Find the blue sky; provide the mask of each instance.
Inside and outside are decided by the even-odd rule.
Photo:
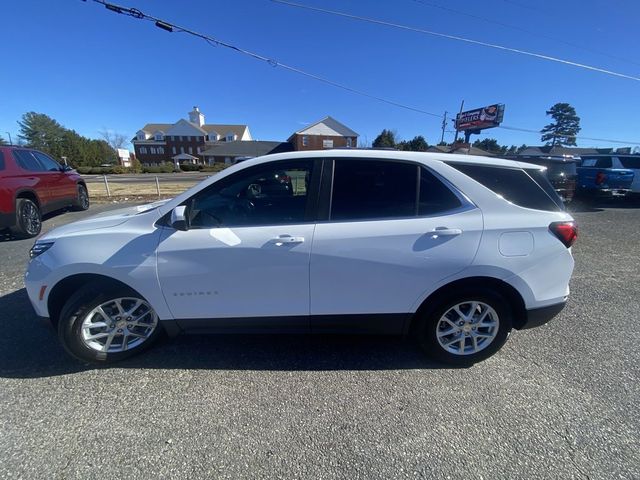
[[[439,142],[441,120],[361,97],[263,63],[181,33],[167,33],[151,23],[115,14],[88,0],[23,0],[3,2],[0,36],[4,69],[0,77],[0,136],[17,135],[17,120],[26,111],[43,112],[85,136],[96,137],[103,127],[132,135],[147,122],[173,122],[185,117],[193,105],[199,105],[209,123],[247,123],[255,139],[284,140],[295,130],[330,114],[370,141],[385,127],[396,130],[400,138],[409,139],[421,133],[431,143]],[[435,113],[458,111],[462,98],[470,108],[501,102],[506,104],[504,125],[538,130],[548,122],[544,111],[557,101],[572,103],[582,119],[582,136],[640,142],[640,82],[495,50],[285,6],[265,0],[153,0],[120,0],[115,3],[133,7],[351,87]],[[398,0],[394,1],[298,0],[306,4],[547,54],[640,77],[639,4],[636,0],[484,0]],[[495,137],[502,144],[539,144],[539,135],[495,129],[473,138]],[[535,35],[428,6],[429,2],[539,33]],[[583,140],[579,146],[617,146],[609,143]],[[578,48],[547,37],[554,37],[583,47]]]

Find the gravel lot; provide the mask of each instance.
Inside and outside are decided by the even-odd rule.
[[[83,366],[67,358],[50,329],[35,319],[21,281],[32,241],[0,240],[0,478],[350,478],[592,478],[640,478],[640,348],[640,208],[594,208],[575,214],[582,232],[574,252],[577,261],[570,303],[560,316],[543,328],[514,333],[505,348],[494,357],[469,369],[449,369],[430,364],[412,344],[401,339],[340,337],[182,337],[166,342],[144,355],[107,369]],[[80,218],[87,213],[69,213],[46,220],[45,229]],[[113,207],[92,207],[91,213]]]

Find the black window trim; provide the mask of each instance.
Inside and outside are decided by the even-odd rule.
[[[470,199],[447,179],[424,163],[400,158],[386,158],[371,156],[369,157],[331,157],[324,159],[325,166],[323,168],[324,175],[322,181],[320,196],[320,204],[318,210],[320,214],[316,223],[344,223],[404,220],[441,217],[460,213],[478,208]],[[377,161],[415,165],[418,170],[416,186],[416,214],[409,216],[379,217],[356,219],[347,219],[335,220],[331,219],[331,213],[333,190],[333,183],[335,171],[335,162],[340,160]],[[427,170],[443,183],[456,197],[462,203],[459,207],[434,214],[418,215],[421,172],[423,168]]]

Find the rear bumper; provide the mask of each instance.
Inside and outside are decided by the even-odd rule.
[[[594,188],[581,188],[579,191],[581,194],[592,197],[606,198],[621,197],[627,196],[631,190],[628,188],[604,188],[600,189]]]
[[[524,324],[518,328],[520,329],[526,329],[538,327],[547,323],[563,310],[566,304],[566,301],[560,303],[540,308],[526,310],[526,318]]]
[[[15,214],[13,213],[4,213],[0,212],[0,230],[3,229],[13,226],[15,223]]]

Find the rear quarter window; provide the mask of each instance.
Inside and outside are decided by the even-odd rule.
[[[582,165],[580,166],[585,167],[608,168],[612,168],[612,161],[611,157],[583,157]]]
[[[636,157],[619,157],[619,159],[624,168],[633,169],[640,169],[640,156]]]
[[[4,154],[1,150],[0,153],[0,171],[2,171],[5,169],[5,165]]]
[[[524,208],[549,211],[559,211],[563,210],[562,202],[557,196],[542,171],[538,170],[532,170],[528,173],[524,169],[503,167],[448,163],[453,167],[502,197],[509,202]]]

